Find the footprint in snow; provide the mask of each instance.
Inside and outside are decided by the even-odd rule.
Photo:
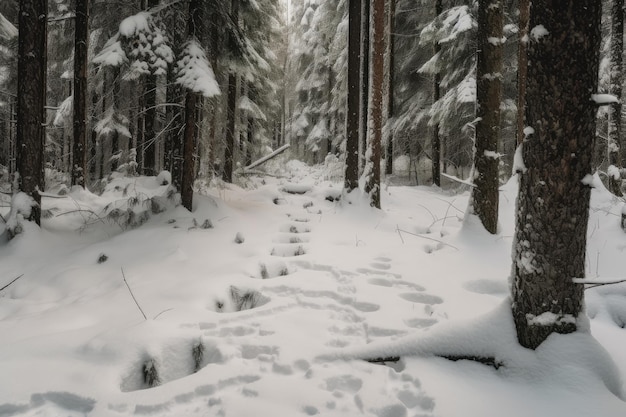
[[[443,303],[443,299],[437,296],[429,294],[421,293],[404,293],[399,295],[403,299],[411,302],[430,305]]]
[[[412,283],[407,281],[394,279],[395,280],[390,280],[383,278],[370,278],[367,282],[372,285],[387,287],[401,288],[414,290],[417,291],[425,291],[425,288],[417,284]]]

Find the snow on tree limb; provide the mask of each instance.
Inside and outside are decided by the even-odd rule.
[[[18,29],[8,20],[0,13],[0,38],[5,39],[10,39],[18,36]]]
[[[186,43],[186,44],[179,60],[176,65],[177,78],[176,82],[185,88],[189,89],[206,97],[212,97],[220,94],[220,90],[213,71],[204,51],[196,39],[194,39]]]

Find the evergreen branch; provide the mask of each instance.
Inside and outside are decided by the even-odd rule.
[[[147,318],[145,314],[134,295],[127,281],[122,267],[121,270],[123,277],[124,282],[130,293],[130,294],[138,308],[142,314],[145,320],[147,320]]]

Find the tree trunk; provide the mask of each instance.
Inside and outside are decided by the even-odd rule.
[[[19,7],[18,74],[16,169],[18,178],[18,191],[22,191],[32,197],[37,205],[32,208],[29,220],[34,221],[39,225],[41,221],[41,200],[40,191],[44,191],[44,161],[45,131],[46,74],[47,54],[47,24],[48,8],[47,0],[20,0]]]
[[[518,61],[517,84],[517,90],[518,94],[517,101],[517,126],[516,133],[518,146],[524,141],[524,120],[526,97],[526,92],[528,65],[528,40],[530,5],[530,0],[519,0],[519,21],[518,44]]]
[[[371,103],[372,133],[367,154],[369,158],[366,170],[367,179],[365,187],[365,191],[370,195],[370,205],[379,209],[381,208],[380,194],[380,166],[382,135],[383,105],[384,73],[385,49],[385,0],[374,0],[373,5],[372,62],[372,88]]]
[[[71,184],[85,188],[87,168],[87,91],[88,88],[87,80],[89,33],[89,0],[77,0],[75,11],[75,32],[74,55],[73,122],[72,174],[71,177]]]
[[[441,186],[440,163],[441,150],[440,129],[439,123],[437,123],[433,126],[432,147],[432,180],[434,185]],[[440,100],[441,96],[440,88],[441,76],[438,72],[434,75],[433,84],[433,104]],[[443,11],[442,0],[435,0],[435,15],[437,16],[441,15]],[[439,54],[441,50],[439,43],[435,42],[434,50],[435,54]]]
[[[389,13],[389,72],[387,80],[388,84],[388,122],[390,125],[388,128],[388,134],[386,152],[385,175],[392,175],[393,171],[393,147],[394,133],[393,124],[395,113],[395,105],[394,101],[395,97],[394,93],[395,77],[395,22],[396,0],[390,0]]]
[[[222,180],[228,183],[232,183],[234,160],[236,117],[237,85],[237,74],[233,71],[229,72],[228,85],[227,111],[226,142]],[[232,21],[238,24],[239,16],[239,0],[231,0],[231,17]],[[235,40],[230,39],[229,43],[232,49]]]
[[[474,176],[474,183],[470,203],[470,213],[476,214],[487,231],[493,234],[497,233],[499,192],[499,184],[498,171],[500,158],[498,152],[498,147],[500,128],[500,115],[502,72],[503,16],[503,5],[502,0],[480,0],[478,14],[478,45],[477,82],[477,115],[475,147]]]
[[[199,101],[199,95],[191,90],[188,89],[186,93],[185,106],[185,125],[183,139],[182,170],[181,191],[181,200],[183,205],[187,210],[192,211],[193,195],[193,185],[195,178],[195,163],[197,151],[196,123],[197,121],[197,108]],[[191,40],[195,38],[201,19],[200,0],[190,0],[188,12],[188,39]]]
[[[366,162],[366,150],[368,146],[369,127],[368,123],[369,111],[370,87],[369,83],[370,79],[370,48],[371,44],[370,39],[370,16],[371,12],[370,7],[370,0],[364,0],[362,4],[361,54],[360,58],[361,64],[361,100],[360,117],[361,119],[359,143],[359,172],[363,172]]]
[[[524,347],[535,349],[553,332],[565,334],[576,331],[579,315],[582,311],[584,285],[572,283],[572,278],[584,278],[587,227],[589,211],[590,186],[583,180],[592,174],[592,153],[595,136],[595,121],[596,109],[590,99],[590,94],[597,91],[600,41],[601,2],[594,0],[580,0],[562,3],[551,0],[533,0],[530,17],[530,27],[543,27],[546,31],[538,31],[529,44],[528,59],[532,64],[528,68],[527,101],[534,104],[526,108],[526,124],[534,130],[523,143],[523,158],[526,169],[520,176],[515,239],[513,247],[513,264],[512,309],[519,342]]]
[[[361,35],[361,0],[349,0],[349,5],[348,52],[348,88],[346,130],[346,157],[344,187],[348,193],[358,188],[359,160],[358,150],[359,146],[359,114],[360,102],[359,98],[360,88],[360,61],[359,57],[360,53]]]
[[[613,0],[611,12],[611,17],[612,21],[611,28],[610,59],[610,80],[609,93],[618,98],[617,102],[611,104],[609,111],[608,136],[608,156],[609,164],[616,168],[621,168],[620,146],[621,142],[621,120],[622,106],[621,102],[622,96],[623,75],[624,15],[624,0]],[[621,179],[617,169],[609,169],[609,188],[612,193],[618,196],[622,196],[621,185]]]

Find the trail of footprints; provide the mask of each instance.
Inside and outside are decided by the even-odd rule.
[[[432,306],[444,302],[440,297],[426,293],[422,286],[403,280],[401,275],[391,272],[391,258],[377,257],[369,266],[351,271],[340,271],[331,266],[312,263],[301,258],[308,253],[311,230],[309,216],[287,214],[290,220],[283,224],[274,237],[269,260],[259,264],[258,279],[269,279],[290,276],[300,268],[331,274],[339,285],[337,291],[309,291],[287,285],[274,285],[262,291],[298,300],[279,307],[265,309],[246,315],[226,317],[218,323],[198,323],[192,326],[204,332],[200,339],[180,341],[175,349],[168,345],[161,353],[145,354],[143,359],[132,367],[122,383],[122,391],[131,391],[149,388],[193,374],[209,364],[222,364],[234,357],[271,364],[272,374],[291,375],[296,371],[307,372],[311,366],[304,358],[290,365],[279,362],[279,347],[246,343],[239,345],[215,343],[221,339],[246,337],[255,338],[269,336],[275,332],[261,329],[259,323],[242,324],[242,320],[258,318],[298,307],[328,311],[338,321],[327,329],[336,336],[325,344],[332,347],[348,346],[350,339],[360,340],[368,336],[385,337],[403,334],[400,330],[367,327],[361,314],[375,312],[381,307],[377,304],[359,301],[349,294],[356,292],[352,282],[355,277],[366,277],[369,285],[406,290],[398,295],[403,301],[423,305],[426,315],[432,316]],[[396,405],[380,409],[369,409],[374,415],[387,416],[406,415],[407,410],[420,411],[425,415],[434,408],[433,400],[419,392],[419,381],[404,373],[393,395],[399,400]],[[266,305],[271,299],[257,290],[245,290],[231,285],[225,297],[216,299],[214,308],[215,312],[242,312]],[[328,390],[337,399],[326,404],[327,410],[338,409],[346,394],[357,404],[364,403],[358,393],[363,382],[358,378],[334,376],[326,380]],[[242,375],[216,384],[197,387],[194,392],[177,396],[174,403],[186,403],[197,397],[210,397],[219,390],[231,386],[246,386],[262,378],[258,375]],[[186,369],[173,371],[164,366],[169,360],[181,360],[180,353],[177,358],[167,356],[180,351],[187,351]],[[425,328],[437,323],[437,318],[408,318],[404,323],[411,328]],[[322,411],[313,406],[305,406],[302,413],[312,415]],[[220,402],[219,397],[209,400],[209,406],[219,408]],[[163,403],[163,409],[169,408],[168,403]]]

